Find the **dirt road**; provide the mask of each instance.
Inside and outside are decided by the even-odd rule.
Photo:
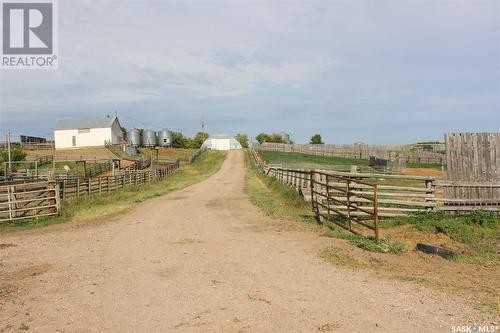
[[[28,327],[29,331],[38,332],[309,332],[319,331],[354,332],[451,332],[451,325],[465,325],[471,322],[486,323],[490,320],[467,306],[462,300],[405,282],[378,278],[366,271],[343,269],[330,264],[318,257],[318,251],[339,240],[322,238],[312,232],[283,231],[279,223],[265,216],[251,204],[243,191],[245,170],[242,151],[232,151],[218,173],[203,182],[180,191],[144,202],[129,212],[112,220],[89,225],[69,224],[0,236],[0,243],[16,245],[0,249],[0,277],[3,290],[0,294],[0,329],[9,332]]]

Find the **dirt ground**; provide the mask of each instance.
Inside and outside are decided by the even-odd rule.
[[[431,168],[407,168],[403,171],[405,175],[416,176],[430,176],[438,178],[442,178],[442,171],[440,170],[435,169]]]
[[[20,329],[36,332],[305,332],[324,331],[347,332],[451,332],[451,325],[488,324],[498,319],[493,315],[473,309],[462,297],[425,287],[408,280],[388,278],[381,274],[328,264],[318,254],[327,247],[346,251],[345,241],[317,236],[317,232],[299,230],[265,216],[250,203],[243,191],[245,170],[243,152],[231,151],[219,172],[205,181],[182,190],[141,203],[138,207],[114,219],[86,224],[75,222],[38,229],[0,235],[0,281],[0,331],[16,332]]]

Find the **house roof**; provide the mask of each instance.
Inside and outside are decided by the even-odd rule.
[[[115,116],[111,116],[109,117],[97,117],[91,118],[69,119],[65,119],[61,120],[56,123],[55,130],[67,130],[71,129],[92,128],[107,128],[111,127],[117,117]]]

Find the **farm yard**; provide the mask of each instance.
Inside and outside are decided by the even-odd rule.
[[[253,333],[295,332],[372,333],[428,332],[433,333],[500,333],[500,38],[500,0],[363,1],[115,1],[7,1],[2,6],[2,62],[0,68],[0,333],[38,332]]]
[[[369,251],[350,245],[349,240],[332,238],[329,230],[318,224],[296,192],[279,183],[271,184],[252,166],[250,156],[240,151],[230,151],[219,170],[207,179],[198,183],[165,195],[163,188],[170,181],[152,184],[156,188],[129,207],[105,214],[88,211],[66,223],[40,229],[1,233],[2,275],[0,320],[7,331],[27,327],[33,331],[236,331],[311,331],[327,329],[341,331],[414,331],[417,327],[434,333],[445,330],[453,323],[478,320],[489,323],[495,320],[494,299],[499,289],[488,277],[498,274],[498,265],[470,265],[412,252],[401,255]],[[224,155],[216,152],[217,160],[211,160],[205,152],[192,166],[198,170],[217,170]],[[458,282],[456,290],[442,281],[447,271],[451,277],[450,284]],[[361,316],[355,312],[361,304],[371,310]],[[473,297],[467,288],[480,292]],[[181,177],[182,169],[171,177]],[[394,315],[405,320],[394,321]],[[194,177],[201,181],[206,175]]]

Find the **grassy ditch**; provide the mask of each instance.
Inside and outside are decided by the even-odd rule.
[[[249,152],[245,153],[245,160],[247,168],[245,179],[245,191],[248,195],[252,203],[263,210],[266,215],[279,219],[284,219],[303,222],[316,223],[315,217],[311,210],[311,204],[306,202],[292,187],[285,186],[274,178],[263,175],[253,162]]]
[[[0,224],[0,232],[38,227],[66,222],[70,220],[84,221],[91,221],[108,217],[124,212],[139,203],[151,198],[169,193],[199,182],[207,178],[219,170],[226,156],[225,152],[215,151],[208,151],[200,155],[193,164],[184,166],[180,170],[161,181],[152,183],[137,187],[129,186],[110,193],[104,193],[100,195],[95,195],[87,197],[73,198],[68,199],[62,202],[60,215],[53,217],[45,217],[37,219],[27,219],[4,222]]]

